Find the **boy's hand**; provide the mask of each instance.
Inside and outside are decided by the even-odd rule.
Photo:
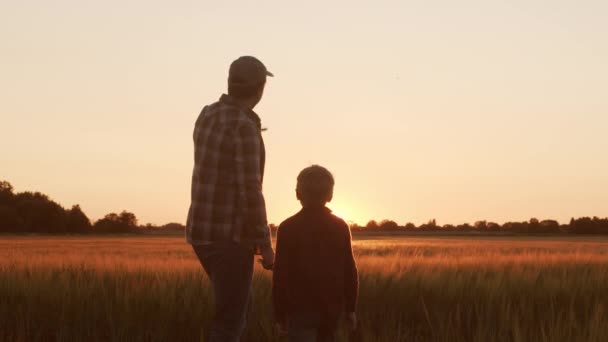
[[[274,252],[271,245],[267,245],[269,246],[262,248],[260,252],[261,252],[262,258],[260,261],[264,269],[268,270],[272,270],[274,265],[274,256],[275,258]]]
[[[358,323],[356,314],[355,312],[351,312],[346,314],[346,320],[347,326],[350,331],[355,331],[357,328],[357,323]]]

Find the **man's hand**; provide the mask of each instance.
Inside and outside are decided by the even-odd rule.
[[[268,245],[268,246],[261,248],[260,253],[261,251],[262,258],[260,261],[264,269],[268,270],[272,270],[274,265],[274,257],[275,257],[273,249],[271,245]]]
[[[346,322],[347,326],[350,331],[355,331],[357,328],[357,323],[358,323],[356,314],[355,312],[351,312],[346,314]]]

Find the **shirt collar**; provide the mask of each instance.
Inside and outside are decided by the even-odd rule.
[[[251,109],[241,106],[234,98],[229,95],[225,94],[222,94],[219,101],[224,104],[237,107],[240,109],[261,128],[261,120],[259,116]]]
[[[307,207],[302,207],[301,211],[305,213],[317,213],[319,212],[328,213],[328,214],[332,212],[333,211],[325,206],[309,206]]]

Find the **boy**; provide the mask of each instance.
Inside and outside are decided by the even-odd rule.
[[[275,318],[280,331],[288,335],[290,341],[333,341],[340,317],[344,312],[349,328],[355,329],[357,322],[355,311],[358,292],[358,275],[352,251],[350,229],[343,220],[331,214],[331,210],[324,205],[332,200],[334,181],[332,174],[321,166],[313,165],[301,171],[297,179],[296,195],[302,206],[301,211],[281,223],[278,230],[273,280],[273,297]]]

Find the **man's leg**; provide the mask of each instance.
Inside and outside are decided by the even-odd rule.
[[[213,289],[215,304],[215,311],[211,329],[208,338],[209,342],[226,342],[238,341],[244,329],[250,296],[250,292],[253,272],[253,251],[239,244],[230,242],[206,245],[194,246],[194,250],[210,278]]]

